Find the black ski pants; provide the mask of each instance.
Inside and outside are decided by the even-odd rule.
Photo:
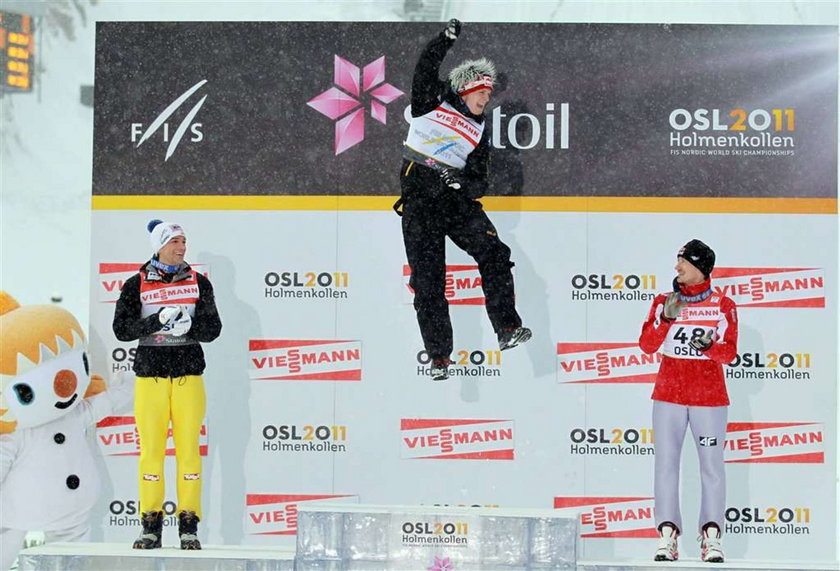
[[[431,168],[404,160],[401,171],[402,229],[407,258],[411,269],[410,285],[415,292],[414,303],[421,334],[426,351],[432,359],[449,357],[453,349],[453,336],[448,304],[445,294],[445,237],[449,238],[476,261],[481,278],[487,314],[497,335],[503,330],[521,325],[521,320],[515,308],[514,284],[511,269],[510,248],[499,239],[495,228],[484,211],[480,202],[442,185],[438,173]]]

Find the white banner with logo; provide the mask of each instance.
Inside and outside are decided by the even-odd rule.
[[[788,559],[792,549],[830,560],[835,548],[836,385],[837,253],[825,245],[838,235],[835,217],[812,216],[804,233],[799,218],[773,215],[698,215],[490,212],[502,239],[513,248],[518,309],[535,336],[526,346],[500,353],[466,254],[449,245],[448,260],[463,286],[450,296],[455,348],[449,381],[432,383],[408,293],[398,217],[387,211],[179,211],[94,211],[91,342],[92,372],[114,373],[131,367],[134,345],[116,341],[111,330],[115,293],[147,251],[145,223],[155,216],[183,224],[188,237],[188,259],[211,278],[224,327],[220,339],[206,346],[208,410],[202,434],[205,525],[209,542],[293,546],[298,503],[343,501],[370,504],[433,504],[570,509],[580,511],[585,557],[649,557],[652,550],[653,442],[650,396],[660,357],[640,352],[637,338],[654,294],[669,290],[677,249],[690,238],[699,237],[716,249],[722,276],[712,281],[739,303],[739,355],[725,370],[731,402],[725,451],[727,482],[725,549],[731,558]],[[97,436],[111,483],[98,511],[97,534],[106,541],[129,542],[137,534],[136,434],[130,413],[101,422]],[[699,507],[699,471],[690,441],[684,451],[682,476],[683,520],[695,522]],[[170,457],[167,502],[176,502]],[[687,543],[684,557],[697,556]]]

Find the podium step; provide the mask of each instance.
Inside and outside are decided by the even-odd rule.
[[[294,571],[294,550],[273,549],[253,546],[227,546],[209,545],[198,551],[184,551],[174,546],[151,550],[133,550],[130,545],[99,543],[52,543],[25,549],[19,554],[19,571],[113,571],[118,569],[129,571]]]
[[[563,515],[554,510],[514,510],[510,509],[413,506],[390,506],[323,504],[299,508],[298,519],[296,569],[300,571],[351,570],[442,570],[475,571],[558,569],[574,570],[577,556],[579,528],[577,516]]]
[[[537,562],[521,565],[492,562],[457,564],[442,551],[428,564],[382,560],[377,561],[328,559],[316,560],[295,559],[295,551],[252,546],[207,546],[200,551],[183,551],[174,547],[145,551],[134,550],[124,544],[82,543],[54,543],[25,549],[20,553],[19,566],[20,571],[158,571],[404,571],[435,569],[436,560],[441,571],[452,569],[459,571],[518,571],[552,569],[567,569],[579,571],[661,571],[665,569],[699,571],[721,570],[750,571],[840,571],[840,565],[835,562],[765,562],[730,560],[721,565],[708,564],[695,559],[659,563],[633,560],[583,560],[570,564]]]
[[[673,570],[684,570],[707,571],[715,569],[728,571],[732,570],[741,571],[839,571],[838,563],[803,562],[792,561],[782,562],[764,562],[727,559],[723,564],[704,563],[698,559],[682,559],[676,562],[628,561],[579,561],[577,565],[577,571],[660,571],[665,568]]]

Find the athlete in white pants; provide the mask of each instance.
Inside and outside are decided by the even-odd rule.
[[[737,351],[737,311],[733,300],[712,291],[710,275],[714,266],[715,253],[700,240],[691,240],[678,253],[674,291],[656,296],[643,327],[639,342],[643,352],[653,353],[661,349],[663,356],[652,396],[655,457],[655,521],[660,534],[660,541],[654,558],[657,562],[678,560],[677,538],[683,530],[679,501],[679,477],[681,453],[687,428],[690,427],[699,459],[701,475],[701,507],[698,527],[701,535],[701,557],[704,562],[724,562],[720,540],[725,508],[724,444],[726,433],[728,399],[722,366],[735,358]]]

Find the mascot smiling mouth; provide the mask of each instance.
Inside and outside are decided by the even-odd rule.
[[[65,409],[72,405],[78,397],[78,393],[75,393],[72,398],[67,401],[61,402],[57,402],[54,406],[59,409]]]

